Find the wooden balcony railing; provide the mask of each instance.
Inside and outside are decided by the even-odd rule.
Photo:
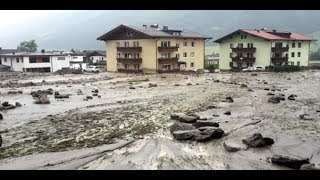
[[[137,64],[142,63],[142,58],[117,58],[117,61],[120,63],[133,64]]]
[[[249,47],[245,48],[235,47],[237,48],[232,48],[232,52],[245,52],[252,53],[256,51],[256,48],[254,47]]]
[[[256,58],[254,57],[232,57],[232,61],[234,62],[241,63],[254,63]]]
[[[168,58],[158,58],[158,62],[161,63],[168,63],[177,62],[178,60],[178,58],[176,57],[170,57]]]
[[[120,52],[142,52],[142,47],[117,47],[117,51]]]
[[[272,52],[280,53],[283,52],[288,52],[289,48],[290,47],[273,47],[271,48]]]
[[[176,46],[171,46],[167,47],[159,46],[158,49],[159,52],[168,51],[178,51],[178,47]]]

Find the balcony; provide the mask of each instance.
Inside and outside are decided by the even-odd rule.
[[[161,63],[171,63],[179,61],[178,60],[178,58],[176,57],[169,57],[167,58],[158,58],[158,62]]]
[[[165,52],[172,51],[170,52],[174,51],[178,51],[178,47],[176,46],[169,46],[167,47],[159,46],[158,49],[159,52],[162,52],[167,51]]]
[[[282,62],[287,63],[288,61],[288,57],[275,57],[271,58],[271,60],[274,64],[279,63],[284,63]]]
[[[235,53],[244,52],[253,53],[257,50],[256,49],[255,47],[251,47],[243,48],[237,47],[235,48],[231,48],[232,50],[232,52],[237,52]]]
[[[117,51],[120,52],[142,52],[142,47],[117,47]]]
[[[117,69],[118,72],[127,73],[140,73],[143,71],[141,69],[137,70],[138,69]]]
[[[278,53],[287,52],[288,52],[289,48],[290,47],[273,47],[271,48],[272,52]]]
[[[119,63],[132,64],[138,64],[142,63],[142,58],[117,58],[117,60]]]
[[[254,57],[240,57],[242,58],[238,57],[232,57],[232,61],[234,62],[241,63],[254,63],[256,58]]]

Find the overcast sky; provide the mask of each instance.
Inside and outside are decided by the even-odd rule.
[[[105,43],[96,39],[107,32],[121,24],[129,24],[138,26],[154,24],[165,25],[174,28],[184,28],[215,38],[217,38],[240,28],[260,28],[264,27],[273,29],[286,30],[307,35],[311,33],[320,33],[320,11],[279,11],[225,10],[0,10],[0,47],[5,49],[16,48],[20,42],[34,39],[38,45],[38,50],[45,49],[53,50],[88,49],[105,49]]]

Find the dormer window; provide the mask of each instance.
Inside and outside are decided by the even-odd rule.
[[[128,31],[127,32],[126,36],[127,35],[128,36],[132,36],[132,33]]]
[[[174,37],[175,36],[179,36],[181,34],[178,32],[173,32]]]

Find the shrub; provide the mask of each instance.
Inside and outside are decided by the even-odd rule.
[[[274,72],[289,72],[300,71],[300,66],[289,65],[286,65],[282,66],[274,66],[273,69]]]
[[[205,64],[204,69],[211,70],[218,69],[219,68],[219,64]]]

